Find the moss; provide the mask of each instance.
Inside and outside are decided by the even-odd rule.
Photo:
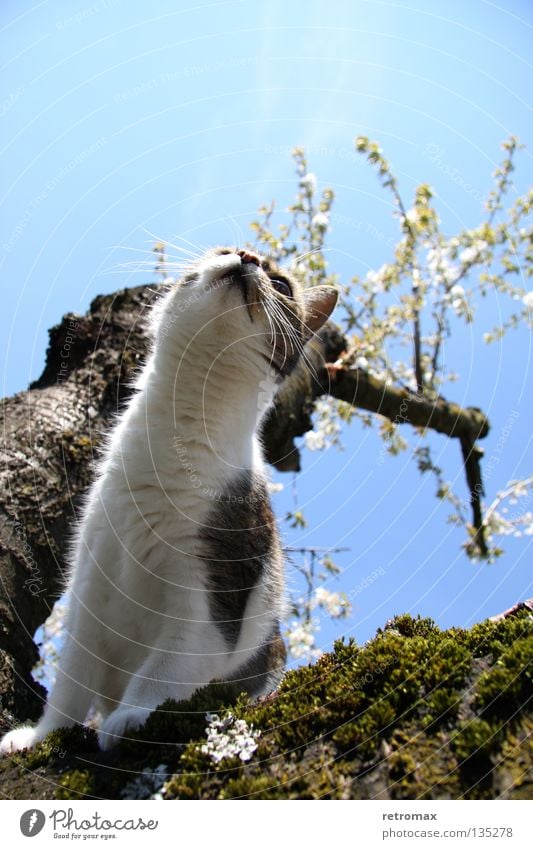
[[[128,733],[129,739],[122,742],[117,749],[123,754],[139,752],[139,743],[157,742],[159,751],[158,755],[160,763],[167,747],[173,749],[177,746],[184,745],[192,738],[202,736],[205,729],[205,718],[207,711],[224,715],[230,708],[234,712],[237,707],[246,707],[246,697],[241,698],[237,688],[230,684],[213,683],[199,690],[187,702],[177,702],[171,699],[166,700],[157,710],[150,715],[145,724],[139,731]]]
[[[386,761],[388,776],[387,798],[400,799],[427,799],[456,798],[461,792],[460,776],[457,771],[457,763],[450,749],[447,735],[442,731],[432,734],[422,733],[415,722],[413,724],[395,732],[391,740],[390,751]]]
[[[496,623],[482,623],[470,629],[439,630],[431,620],[398,616],[363,647],[338,640],[333,651],[312,665],[288,672],[275,696],[251,705],[231,687],[214,683],[181,704],[169,700],[150,716],[145,726],[110,753],[98,753],[93,733],[78,728],[49,737],[36,751],[20,757],[20,769],[46,768],[56,776],[60,798],[94,797],[119,798],[123,787],[143,769],[165,764],[170,777],[165,786],[165,798],[189,799],[206,798],[314,799],[377,798],[488,798],[492,795],[526,799],[533,786],[532,757],[523,753],[532,727],[528,706],[531,684],[528,662],[533,649],[531,622],[523,615]],[[202,751],[208,711],[224,714],[228,711],[261,731],[257,750],[246,764],[234,757],[215,763]],[[60,765],[55,750],[60,745],[70,754]]]
[[[423,618],[419,616],[413,617],[408,614],[404,614],[395,617],[388,622],[384,630],[379,629],[378,634],[390,631],[397,631],[401,636],[408,637],[420,636],[424,638],[440,633],[439,629],[431,618]]]
[[[71,431],[64,431],[61,436],[61,445],[64,459],[67,459],[79,465],[83,460],[91,457],[98,446],[99,442],[97,436],[87,437],[89,436],[76,434]]]
[[[502,744],[499,756],[499,769],[496,781],[495,795],[515,799],[531,799],[531,787],[533,771],[533,721],[525,718],[519,724],[516,730],[512,733],[507,734],[506,738]]]
[[[454,720],[458,713],[459,707],[461,703],[461,699],[457,690],[447,690],[441,686],[429,695],[426,702],[428,711],[426,715],[422,718],[422,726],[426,728],[441,723],[449,723]]]
[[[339,751],[345,756],[353,755],[365,759],[371,759],[377,755],[383,737],[390,735],[391,728],[396,718],[396,714],[390,702],[385,700],[380,700],[366,709],[358,719],[354,718],[344,723],[333,732],[332,737]]]
[[[488,761],[490,755],[497,747],[497,741],[496,730],[487,722],[481,719],[475,718],[461,725],[452,741],[452,748],[460,764],[465,764],[474,762],[479,764],[482,761]]]
[[[86,752],[97,751],[97,739],[93,730],[77,725],[67,729],[59,729],[52,732],[39,744],[32,750],[20,757],[27,768],[32,769],[47,765],[56,760],[60,761],[70,754],[77,752]]]
[[[93,776],[90,770],[73,770],[66,773],[58,778],[58,786],[56,792],[56,799],[65,800],[80,798],[86,798],[93,795],[94,787],[94,781]]]
[[[533,649],[533,634],[518,640],[501,653],[494,666],[488,671],[482,675],[478,683],[475,701],[475,705],[485,716],[500,717],[504,719],[511,718],[533,697],[532,667]]]

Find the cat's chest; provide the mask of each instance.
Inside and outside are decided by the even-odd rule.
[[[237,525],[245,529],[262,523],[256,518],[265,505],[265,473],[259,445],[255,434],[240,434],[236,424],[232,429],[207,428],[203,418],[197,419],[185,409],[180,411],[180,419],[169,424],[162,414],[154,417],[154,405],[149,406],[140,398],[135,400],[117,432],[110,448],[109,465],[104,473],[106,498],[113,513],[119,515],[119,523],[129,523],[132,533],[142,539],[144,534],[159,542],[159,547],[174,546],[177,550],[192,554],[197,550],[196,542],[213,523],[213,516],[224,516],[224,525]],[[146,427],[146,411],[151,411],[150,426]]]
[[[157,465],[149,461],[145,464],[141,463],[139,453],[132,468],[125,464],[115,470],[103,489],[107,512],[114,515],[119,525],[126,524],[130,533],[141,540],[148,535],[160,549],[173,545],[178,552],[196,554],[199,542],[214,534],[221,535],[228,545],[230,541],[254,545],[266,526],[273,524],[262,462],[253,465],[253,454],[248,469],[228,464],[202,447],[198,450],[189,443],[187,448],[177,443],[164,461]]]

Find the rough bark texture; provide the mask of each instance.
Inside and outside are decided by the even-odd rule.
[[[0,704],[4,726],[39,715],[44,694],[30,674],[38,655],[32,636],[62,592],[69,527],[75,523],[78,500],[90,482],[95,456],[111,416],[119,410],[130,391],[130,381],[145,355],[147,346],[146,321],[149,305],[157,294],[157,286],[143,286],[96,298],[85,316],[67,315],[51,331],[44,372],[29,390],[2,401],[3,460],[0,472],[0,666]],[[487,418],[476,408],[463,409],[441,400],[434,403],[386,385],[360,370],[333,365],[347,345],[343,335],[332,325],[328,325],[307,349],[312,369],[300,367],[283,387],[262,432],[268,461],[281,470],[299,470],[300,456],[294,440],[310,429],[313,400],[325,393],[399,422],[428,428],[473,444],[488,432]]]

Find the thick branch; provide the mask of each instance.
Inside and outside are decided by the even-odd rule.
[[[278,393],[275,407],[270,418],[265,425],[265,432],[269,462],[282,471],[299,469],[299,456],[293,440],[308,431],[312,427],[309,414],[314,400],[324,394],[328,394],[357,408],[381,415],[396,424],[409,424],[415,427],[432,430],[445,435],[474,442],[488,435],[490,425],[487,418],[480,409],[473,407],[465,408],[441,398],[432,400],[406,389],[386,384],[362,369],[333,365],[347,341],[337,329],[329,324],[314,344],[312,361],[316,376],[311,375],[306,367],[300,366]]]
[[[436,431],[450,437],[468,437],[474,439],[484,438],[489,433],[489,422],[481,410],[474,407],[463,408],[442,398],[432,400],[405,389],[385,384],[371,375],[358,369],[337,369],[327,389],[331,395],[354,406],[383,416],[397,424],[409,424],[413,426]]]

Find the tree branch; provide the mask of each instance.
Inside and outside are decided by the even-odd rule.
[[[481,472],[481,459],[484,454],[483,450],[477,446],[471,436],[461,435],[460,441],[466,476],[470,495],[473,518],[473,535],[472,542],[485,557],[488,553],[485,536],[485,529],[481,506],[481,498],[484,494]]]

